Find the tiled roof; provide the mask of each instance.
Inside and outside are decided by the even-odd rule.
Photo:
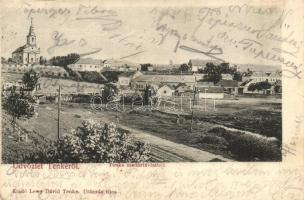
[[[77,60],[74,64],[87,64],[98,65],[102,65],[103,61],[102,63],[102,60],[95,59],[89,58],[81,58]]]
[[[173,86],[164,84],[162,85],[160,85],[159,88],[166,87],[170,88],[171,90],[175,90],[175,88]]]
[[[59,85],[62,87],[61,90],[62,93],[81,93],[96,92],[100,92],[100,90],[103,86],[102,84],[98,84],[85,82],[78,82],[70,80],[60,79],[44,78],[40,78],[39,81],[41,89],[36,92],[39,93],[58,93],[57,88],[58,90]]]
[[[255,71],[254,73],[253,71],[252,77],[279,77],[281,76],[281,72],[278,71],[274,72],[265,72]]]
[[[252,80],[253,79],[249,79],[245,81],[240,84],[240,86],[244,86],[248,85],[248,82],[249,84]]]
[[[238,87],[238,82],[234,80],[220,80],[222,81],[219,81],[219,83],[215,84],[222,87]]]
[[[25,46],[22,46],[16,49],[13,53],[18,53],[23,52],[23,51],[27,46],[28,45],[23,45]]]
[[[206,87],[209,86],[207,87],[214,86],[214,83],[212,82],[197,82],[197,86],[200,87]]]
[[[194,83],[195,81],[195,77],[191,75],[143,75],[135,79],[134,80],[134,81],[141,82],[148,82],[165,83]]]

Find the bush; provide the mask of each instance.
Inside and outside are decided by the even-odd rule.
[[[227,149],[228,142],[225,139],[225,138],[217,136],[211,135],[207,135],[205,136],[204,136],[200,139],[200,143],[209,144],[216,147],[217,149],[221,149],[223,150]]]
[[[237,137],[230,143],[228,147],[233,154],[237,155],[238,159],[242,161],[250,161],[254,160],[259,161],[272,161],[270,160],[276,161],[281,160],[281,152],[280,148],[277,144],[276,142],[267,140],[266,138],[261,138],[246,134]]]
[[[221,127],[217,127],[210,130],[208,134],[213,134],[215,135],[204,139],[206,143],[215,143],[220,141],[217,137],[224,138],[227,143],[227,148],[231,153],[235,155],[238,160],[243,161],[277,161],[281,160],[281,156],[280,143],[278,140],[272,140],[266,137],[261,137],[253,135],[240,132],[229,131]]]
[[[118,130],[115,124],[104,124],[85,121],[81,126],[76,129],[71,131],[71,133],[64,136],[55,142],[50,144],[48,148],[42,149],[38,152],[27,157],[25,161],[45,163],[87,163],[119,162],[144,162],[150,160],[149,149],[144,143],[138,142],[132,143],[128,134],[124,131]]]

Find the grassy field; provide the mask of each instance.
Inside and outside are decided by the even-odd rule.
[[[61,134],[67,133],[72,129],[80,125],[82,121],[90,118],[94,119],[112,121],[139,130],[141,130],[158,137],[213,153],[219,154],[231,159],[242,161],[277,161],[281,160],[280,145],[281,147],[281,105],[279,101],[273,101],[267,100],[256,101],[246,99],[238,101],[216,101],[216,111],[213,110],[213,101],[208,102],[207,112],[205,112],[203,107],[196,107],[194,114],[193,128],[190,132],[191,122],[191,118],[187,112],[184,112],[185,115],[179,117],[175,114],[170,114],[157,111],[140,111],[118,112],[107,110],[95,111],[91,109],[89,104],[83,104],[63,103],[62,107],[60,129]],[[57,140],[57,106],[54,104],[44,104],[38,106],[38,116],[25,121],[17,120],[18,124],[26,130],[30,132],[36,132],[50,140]],[[18,143],[11,145],[4,145],[4,151],[11,152],[13,147],[18,147]],[[244,130],[250,131],[264,137],[257,137],[254,135],[243,133]],[[239,129],[233,131],[220,127],[223,126]],[[274,141],[269,140],[269,136],[274,136],[280,140]],[[25,148],[26,144],[21,146]],[[2,132],[9,132],[4,130]]]
[[[204,112],[203,110],[199,110],[195,112],[195,118],[200,121],[207,122],[224,125],[230,127],[238,129],[245,130],[263,135],[269,137],[275,137],[280,140],[282,140],[282,106],[281,102],[277,100],[273,101],[270,100],[266,101],[253,100],[244,99],[243,101],[227,102],[225,101],[221,102],[217,102],[216,107],[217,111],[212,110],[208,112]]]

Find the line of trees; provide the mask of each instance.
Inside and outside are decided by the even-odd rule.
[[[80,58],[80,55],[75,53],[70,53],[72,54],[69,54],[65,56],[57,56],[53,57],[49,60],[49,64],[51,65],[65,67],[70,64],[72,64]]]
[[[212,82],[216,84],[217,83],[221,80],[222,77],[221,74],[231,74],[233,78],[233,80],[241,81],[242,79],[242,75],[240,72],[239,73],[235,67],[231,67],[229,63],[222,63],[218,65],[215,64],[211,62],[207,63],[205,68],[201,69],[198,70],[198,73],[206,74],[204,81],[207,81]],[[190,72],[191,70],[191,66],[185,63],[184,63],[180,65],[180,71],[183,72]]]

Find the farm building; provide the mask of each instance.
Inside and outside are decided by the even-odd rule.
[[[216,85],[223,88],[228,94],[237,94],[238,92],[238,82],[234,80],[220,80]]]
[[[79,58],[75,63],[68,65],[69,68],[75,71],[96,71],[98,72],[102,70],[104,65],[102,60],[89,58]]]
[[[252,82],[262,82],[267,80],[270,83],[274,83],[278,81],[281,81],[281,72],[275,71],[277,72],[253,72],[253,74],[248,78],[254,81]]]
[[[136,90],[143,90],[145,89],[147,85],[154,85],[159,86],[162,84],[169,85],[175,87],[180,83],[184,83],[192,88],[195,84],[195,76],[191,75],[149,75],[145,74],[143,75],[138,77],[132,80],[131,86]]]
[[[85,82],[79,82],[70,80],[60,79],[44,78],[40,78],[35,93],[36,94],[57,95],[59,86],[61,86],[61,93],[64,94],[94,94],[101,93],[101,89],[102,89],[104,85],[100,84],[91,83]]]

